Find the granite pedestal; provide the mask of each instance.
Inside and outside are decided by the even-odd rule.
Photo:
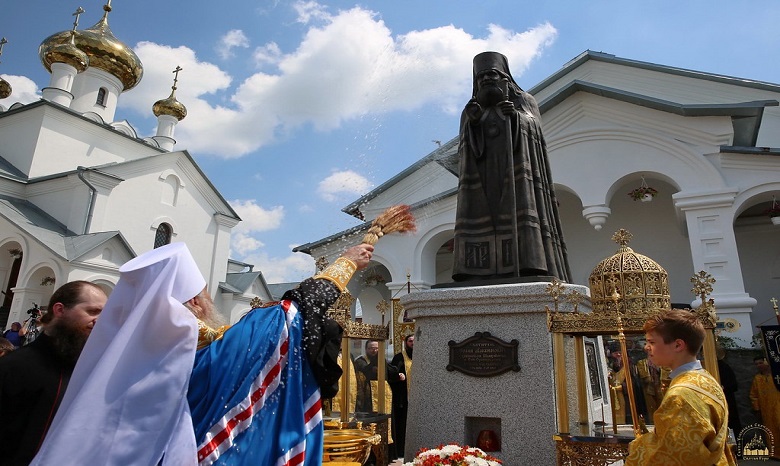
[[[431,448],[448,443],[476,445],[478,433],[484,429],[493,430],[499,437],[500,451],[490,452],[509,466],[532,466],[554,465],[556,456],[553,435],[557,432],[551,336],[548,331],[545,306],[553,307],[552,300],[546,291],[547,282],[457,288],[441,288],[411,293],[400,299],[409,316],[416,320],[416,334],[408,416],[405,458],[409,462],[421,447]],[[460,342],[474,336],[476,332],[486,332],[504,341],[518,340],[518,372],[510,371],[493,377],[476,377],[457,371],[448,371],[450,341]],[[568,293],[574,289],[587,295],[587,288],[579,285],[565,285]]]

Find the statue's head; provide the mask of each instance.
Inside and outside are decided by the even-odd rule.
[[[473,76],[476,77],[481,72],[489,70],[495,70],[505,75],[510,76],[507,58],[502,53],[488,51],[476,55],[473,60]]]
[[[504,95],[508,92],[507,87],[516,93],[521,91],[513,79],[509,70],[507,58],[502,53],[488,51],[481,53],[475,56],[473,60],[473,96],[481,105],[486,106],[494,105],[504,99]]]

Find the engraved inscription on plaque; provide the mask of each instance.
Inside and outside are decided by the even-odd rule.
[[[457,371],[476,377],[490,377],[499,375],[511,370],[516,372],[520,370],[518,363],[518,340],[514,339],[509,343],[492,336],[487,332],[476,332],[474,336],[461,342],[449,341],[449,363],[446,368],[449,371]]]

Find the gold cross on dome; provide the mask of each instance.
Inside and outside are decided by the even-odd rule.
[[[179,66],[177,64],[177,66],[173,71],[174,75],[175,75],[173,84],[172,89],[175,90],[177,89],[176,85],[178,80],[178,73],[184,69]]]
[[[74,32],[77,28],[79,20],[81,14],[85,13],[85,10],[80,6],[79,6],[76,11],[71,15],[75,17],[73,25],[73,30]]]
[[[626,246],[634,236],[626,230],[621,228],[613,235],[611,239],[621,246]]]

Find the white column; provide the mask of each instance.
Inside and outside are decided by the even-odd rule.
[[[156,134],[153,138],[158,143],[161,148],[168,151],[172,151],[176,142],[173,136],[175,127],[179,120],[176,117],[168,115],[160,115],[158,118],[158,125]]]
[[[46,100],[62,105],[69,108],[74,97],[71,92],[74,79],[77,73],[76,68],[65,63],[51,63],[51,74],[50,85],[42,90],[42,97]]]
[[[225,280],[227,271],[227,260],[229,255],[230,243],[230,235],[233,227],[237,225],[239,221],[235,218],[219,213],[215,213],[213,217],[217,227],[213,238],[210,269],[207,277],[206,277],[208,289],[212,296],[217,293],[219,282]]]
[[[695,274],[702,270],[710,274],[716,281],[713,285],[713,292],[711,296],[714,300],[719,320],[730,318],[739,322],[740,327],[733,332],[723,334],[736,340],[740,345],[748,346],[754,333],[750,318],[752,309],[756,304],[756,300],[748,295],[745,290],[733,226],[734,212],[733,204],[737,191],[730,189],[712,193],[688,195],[682,192],[672,195],[675,205],[685,216]],[[691,305],[695,307],[701,303],[697,300]]]

